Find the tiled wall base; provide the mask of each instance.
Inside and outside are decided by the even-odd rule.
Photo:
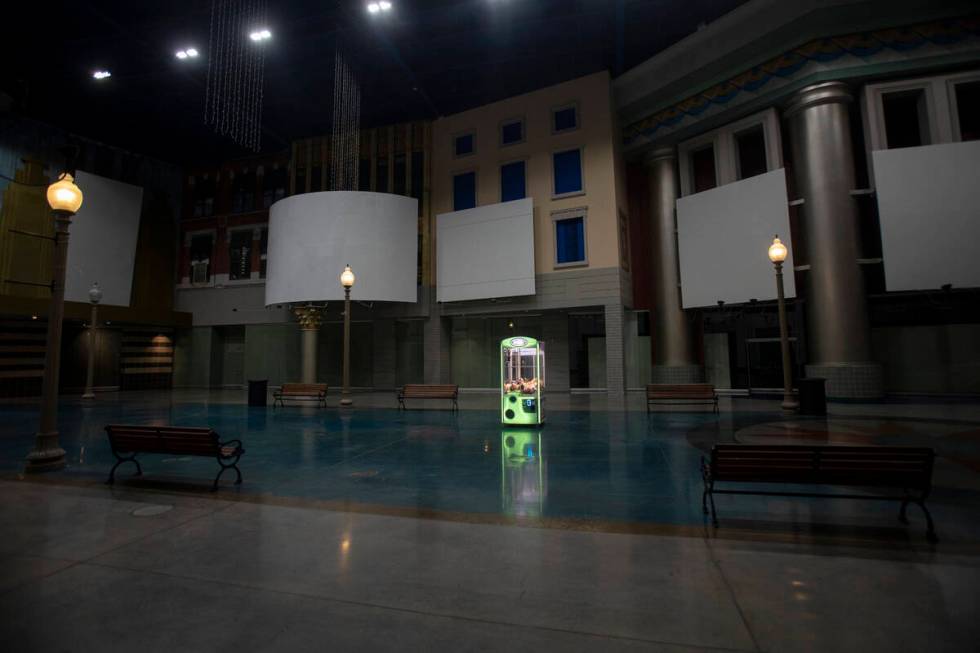
[[[826,378],[826,394],[828,399],[880,399],[884,393],[882,368],[880,364],[874,363],[841,363],[839,364],[818,364],[806,366],[806,376],[810,378]]]
[[[652,368],[652,383],[657,384],[677,384],[700,383],[704,382],[704,371],[702,367],[697,365],[682,365],[678,366],[654,365]]]

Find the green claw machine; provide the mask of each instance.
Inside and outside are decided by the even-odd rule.
[[[501,420],[504,425],[538,425],[544,423],[542,400],[542,394],[545,382],[545,360],[544,343],[529,337],[511,337],[501,341]]]

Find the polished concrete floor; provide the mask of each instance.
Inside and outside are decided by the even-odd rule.
[[[833,404],[828,419],[783,418],[776,402],[726,398],[721,415],[673,410],[647,417],[637,396],[622,402],[591,395],[548,397],[549,424],[541,430],[507,434],[495,425],[493,396],[464,395],[460,415],[437,410],[396,413],[391,395],[358,395],[353,413],[308,408],[248,409],[240,391],[106,394],[93,407],[68,399],[61,406],[62,439],[71,463],[67,471],[27,478],[18,472],[38,410],[35,404],[9,403],[0,406],[0,638],[4,650],[512,650],[975,651],[980,631],[980,405],[972,403]],[[721,529],[704,524],[696,461],[718,441],[927,443],[938,450],[935,496],[929,501],[942,541],[929,545],[919,514],[907,528],[896,521],[894,506],[852,501],[720,498]],[[101,483],[111,462],[100,428],[116,421],[209,423],[227,436],[245,439],[244,485],[205,492],[214,467],[195,460],[148,458],[143,479],[122,478],[113,489]]]

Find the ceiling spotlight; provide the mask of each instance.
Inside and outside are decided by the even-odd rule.
[[[381,12],[386,12],[391,10],[393,5],[391,1],[385,0],[381,0],[377,2],[370,2],[366,7],[368,12],[372,14],[377,14]]]
[[[392,7],[392,3],[388,1],[384,0],[381,0],[378,4],[381,10],[383,11],[387,11],[391,9]]]
[[[198,51],[194,48],[188,48],[185,52],[188,57],[195,58],[199,55]]]
[[[106,70],[95,71],[92,75],[94,79],[99,80],[105,79],[111,77],[111,73]]]
[[[254,31],[250,33],[250,39],[256,42],[264,41],[271,38],[271,30],[264,28],[263,29]]]
[[[186,51],[179,51],[175,53],[177,58],[182,60],[188,58],[188,55]]]

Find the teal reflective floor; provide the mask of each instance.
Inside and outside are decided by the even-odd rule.
[[[930,414],[889,416],[889,406],[874,406],[825,419],[784,419],[774,402],[733,402],[719,416],[708,412],[668,412],[649,415],[638,409],[550,410],[547,424],[539,429],[502,428],[487,399],[462,399],[478,406],[455,413],[442,409],[401,411],[371,405],[367,398],[351,411],[316,407],[256,408],[178,393],[120,394],[86,407],[76,400],[63,401],[59,416],[62,446],[68,451],[69,468],[48,476],[103,481],[114,462],[103,428],[110,423],[208,425],[227,439],[243,439],[247,451],[241,463],[245,483],[236,489],[226,473],[221,490],[244,494],[351,503],[356,505],[513,517],[677,525],[702,525],[700,458],[716,442],[827,441],[831,442],[929,444],[940,452],[933,506],[941,534],[951,529],[942,517],[980,506],[980,421],[934,417]],[[723,525],[750,522],[847,524],[862,528],[898,529],[892,504],[765,497],[718,498]],[[133,479],[133,465],[120,466],[116,482],[129,485],[152,484],[184,489],[207,489],[218,468],[210,459],[141,455],[144,478]],[[37,406],[0,405],[0,471],[19,472],[36,430]],[[918,536],[919,517],[913,514],[910,532]],[[972,529],[965,519],[952,530]]]

